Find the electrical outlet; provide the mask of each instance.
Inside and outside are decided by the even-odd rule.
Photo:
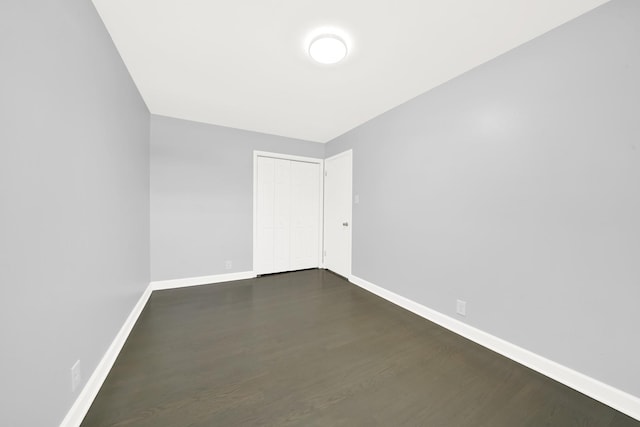
[[[229,270],[232,269],[232,261],[228,260],[226,261],[225,262],[225,269]]]
[[[71,392],[75,392],[80,385],[82,379],[80,363],[80,360],[77,360],[71,368]]]
[[[456,306],[456,311],[459,315],[464,316],[466,316],[466,301],[460,300],[458,298]]]
[[[359,204],[360,200],[359,196],[357,193],[354,197],[354,204]]]

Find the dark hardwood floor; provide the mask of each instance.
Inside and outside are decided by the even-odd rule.
[[[86,427],[101,426],[179,427],[184,426],[482,426],[490,427],[547,426],[640,426],[640,423],[604,405],[379,298],[324,270],[309,270],[229,283],[154,292],[82,425]]]

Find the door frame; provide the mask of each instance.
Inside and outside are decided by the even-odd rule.
[[[318,245],[318,268],[324,268],[323,246],[324,238],[324,159],[264,151],[254,150],[253,153],[253,227],[252,270],[256,272],[257,246],[257,192],[258,184],[257,179],[258,157],[265,157],[284,160],[300,161],[301,162],[314,163],[319,165],[319,193],[320,197],[319,204],[319,223],[318,228],[319,232]]]
[[[349,149],[324,159],[324,164],[323,181],[326,177],[326,162],[343,156],[350,155],[351,160],[350,169],[351,174],[350,178],[351,184],[350,189],[349,216],[348,220],[349,224],[348,231],[348,274],[346,278],[350,281],[352,274],[352,261],[353,217],[353,149]],[[324,251],[325,231],[324,214],[323,217],[323,247],[322,260],[323,268],[326,268],[325,262]],[[323,206],[324,204],[324,196],[323,198]]]

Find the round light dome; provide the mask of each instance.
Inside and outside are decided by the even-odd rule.
[[[342,60],[347,55],[347,47],[345,42],[339,37],[333,34],[325,34],[314,38],[309,47],[309,55],[316,61],[323,64],[333,64]]]

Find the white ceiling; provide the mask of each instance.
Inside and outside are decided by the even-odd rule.
[[[161,115],[325,143],[368,120],[607,1],[603,0],[193,0],[93,0],[144,99],[152,113]],[[349,42],[349,54],[344,62],[329,66],[316,64],[308,56],[306,43],[316,29],[323,27],[341,28]]]

